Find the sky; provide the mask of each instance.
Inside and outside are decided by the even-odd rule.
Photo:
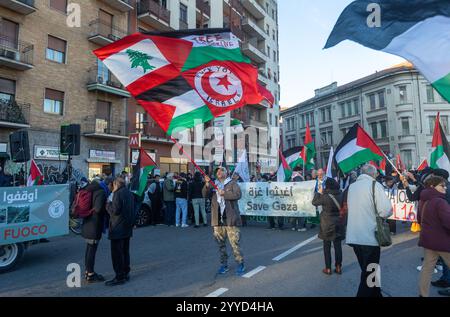
[[[353,0],[278,0],[279,12],[279,39],[280,61],[280,77],[281,95],[280,106],[284,108],[291,107],[314,96],[314,90],[328,85],[335,81],[339,86],[405,61],[402,58],[367,48],[348,40],[341,43],[332,48],[325,50],[323,48],[340,14]]]

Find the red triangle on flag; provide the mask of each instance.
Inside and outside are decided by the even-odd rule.
[[[367,133],[358,125],[357,136],[357,145],[361,147],[369,149],[374,153],[380,156],[380,157],[384,157],[383,153],[381,150]]]
[[[143,148],[141,148],[140,151],[140,167],[143,168],[149,166],[157,166],[157,165],[153,160]]]

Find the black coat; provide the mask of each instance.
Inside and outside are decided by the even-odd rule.
[[[106,200],[107,198],[104,189],[100,186],[98,182],[93,182],[85,188],[87,191],[92,192],[92,207],[94,210],[91,216],[84,219],[83,222],[81,235],[86,239],[96,240],[100,240],[102,236],[103,227],[104,223],[104,219],[106,211]]]
[[[195,199],[204,198],[202,192],[203,188],[205,184],[204,182],[200,180],[201,181],[193,181],[193,182],[189,184],[189,198],[191,199]]]
[[[113,193],[113,198],[111,203],[108,208],[108,212],[110,216],[109,231],[108,239],[112,240],[117,240],[124,239],[132,237],[132,232],[134,224],[133,220],[134,218],[134,199],[132,193],[125,187],[123,187]]]
[[[345,239],[345,226],[341,220],[339,213],[339,209],[329,195],[332,195],[337,201],[340,206],[342,205],[342,193],[338,190],[329,190],[325,189],[323,194],[316,193],[312,202],[313,206],[322,206],[322,211],[320,215],[320,229],[318,237],[323,240],[328,241],[340,240]]]

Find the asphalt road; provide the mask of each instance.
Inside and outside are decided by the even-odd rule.
[[[77,263],[83,268],[85,244],[82,238],[74,235],[51,239],[50,243],[44,243],[33,245],[28,249],[22,262],[15,271],[0,275],[0,297],[13,296],[120,296],[197,297],[214,296],[237,297],[312,297],[355,296],[359,280],[359,267],[351,247],[344,246],[343,275],[326,276],[321,271],[324,266],[322,247],[322,241],[314,238],[318,229],[312,229],[303,233],[291,231],[289,227],[283,231],[265,229],[266,224],[252,223],[248,227],[242,228],[242,247],[247,269],[250,274],[240,278],[233,273],[237,265],[230,256],[230,272],[222,276],[215,275],[219,265],[218,251],[210,227],[202,227],[198,229],[191,227],[184,229],[164,226],[148,227],[135,230],[131,243],[131,257],[132,269],[130,282],[120,286],[107,287],[103,284],[82,284],[80,288],[69,288],[66,284],[66,279],[69,273],[65,270],[68,264]],[[410,232],[408,226],[398,223],[399,234],[394,237],[394,246],[383,249],[381,262],[382,268],[381,279],[384,296],[416,297],[419,273],[416,268],[421,262],[422,251],[417,245],[417,235]],[[114,275],[110,258],[110,245],[108,239],[103,239],[100,244],[97,256],[96,271],[109,279]],[[439,296],[436,289],[431,288],[431,296]],[[294,251],[288,254],[285,252],[295,247]],[[435,273],[434,280],[440,275]]]

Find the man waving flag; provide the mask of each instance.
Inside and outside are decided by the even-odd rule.
[[[450,103],[450,32],[450,4],[448,0],[358,0],[351,3],[341,14],[324,48],[330,48],[347,39],[354,41],[367,47],[400,56],[412,62],[442,96]]]
[[[133,34],[93,52],[119,80],[139,103],[168,135],[172,135],[175,130],[190,128],[248,104],[258,104],[268,98],[257,85],[258,71],[240,51],[239,40],[228,29],[204,29],[200,30],[161,33]]]

